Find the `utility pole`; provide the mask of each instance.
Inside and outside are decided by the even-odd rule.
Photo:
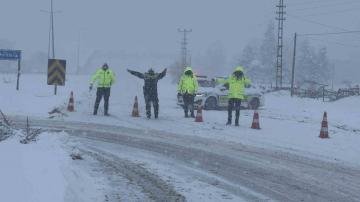
[[[182,53],[182,64],[184,68],[188,66],[188,62],[187,57],[188,53],[187,52],[187,43],[188,45],[187,38],[187,34],[193,31],[191,30],[193,29],[186,30],[188,29],[178,29],[178,33],[179,32],[183,33],[183,40],[181,44],[183,46],[181,47]]]
[[[54,27],[54,17],[53,4],[53,0],[51,0],[51,16],[50,14],[51,18],[51,30],[52,36],[51,34],[52,42],[51,40],[52,44],[52,59],[55,59],[55,42]]]
[[[51,39],[52,37],[52,59],[55,59],[55,42],[54,27],[54,17],[53,4],[53,0],[51,0],[51,15],[50,13],[51,19],[51,34],[52,32],[51,37],[52,35]],[[57,85],[55,85],[54,90],[54,94],[57,95]]]
[[[77,54],[77,62],[76,75],[78,75],[80,71],[80,50],[81,36],[81,32],[79,31],[78,35],[78,39]]]
[[[55,59],[55,42],[54,25],[54,15],[53,4],[53,0],[51,0],[50,11],[42,10],[40,11],[45,12],[50,14],[50,24],[49,37],[48,54],[48,59]],[[55,85],[54,89],[54,93],[56,96],[57,92],[57,85]]]
[[[278,36],[277,51],[277,55],[276,74],[276,89],[282,88],[283,78],[283,27],[285,19],[284,14],[285,14],[284,9],[286,7],[284,4],[284,0],[279,0],[279,4],[276,7],[278,8],[276,20],[278,21]]]
[[[295,33],[294,36],[294,41],[293,54],[292,69],[291,87],[291,96],[293,96],[294,92],[294,82],[295,70],[296,58],[296,54],[297,38],[297,33]]]

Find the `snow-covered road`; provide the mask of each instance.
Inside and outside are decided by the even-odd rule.
[[[142,81],[127,77],[124,69],[118,83],[112,88],[110,117],[91,115],[95,93],[88,90],[88,76],[69,75],[66,87],[60,88],[57,96],[52,95],[53,88],[45,85],[46,75],[24,75],[22,91],[15,91],[12,84],[0,85],[0,90],[8,96],[0,98],[0,109],[12,120],[24,125],[25,116],[30,116],[30,126],[37,126],[60,132],[59,136],[70,140],[64,143],[81,151],[86,161],[74,161],[68,165],[72,168],[64,178],[71,185],[62,187],[70,192],[63,201],[101,201],[105,197],[105,201],[150,201],[168,199],[195,201],[300,201],[360,201],[358,190],[360,190],[360,148],[358,144],[360,140],[360,109],[358,105],[360,97],[352,97],[330,103],[324,103],[319,100],[290,97],[289,92],[283,91],[265,94],[265,106],[259,110],[261,130],[250,129],[253,114],[253,110],[241,110],[240,127],[225,126],[226,111],[203,111],[204,123],[197,123],[192,119],[185,119],[181,108],[176,105],[176,86],[166,78],[159,83],[160,115],[158,120],[147,120],[144,116],[144,100],[139,99],[141,118],[130,118],[134,97],[141,95]],[[319,139],[320,125],[324,111],[328,112],[330,139]],[[67,112],[66,108],[71,90],[75,95],[75,112]],[[49,115],[54,108],[59,109],[62,113]],[[57,141],[51,144],[63,144]],[[83,198],[86,194],[92,196]],[[48,166],[43,162],[42,167]]]
[[[202,137],[172,133],[161,131],[126,128],[126,127],[87,123],[33,119],[33,125],[54,130],[64,131],[71,135],[72,141],[86,154],[102,162],[103,166],[112,168],[139,186],[150,200],[161,201],[181,201],[185,198],[189,201],[217,201],[226,199],[236,201],[242,200],[249,201],[260,201],[264,200],[275,201],[360,201],[360,168],[338,163],[305,157],[279,150],[261,148]],[[216,190],[213,195],[199,196],[200,182],[203,188],[207,187]],[[24,123],[24,118],[18,117],[14,119],[19,125]],[[194,186],[186,188],[190,183]]]

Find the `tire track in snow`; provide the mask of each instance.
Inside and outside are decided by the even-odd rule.
[[[335,163],[327,162],[300,156],[284,152],[276,151],[237,144],[230,144],[221,141],[192,136],[187,136],[151,130],[147,131],[114,126],[107,126],[99,124],[90,124],[70,122],[61,122],[39,121],[35,123],[40,126],[64,130],[78,137],[128,146],[150,152],[156,153],[184,164],[217,176],[222,179],[219,183],[231,182],[232,184],[239,185],[233,187],[232,191],[235,195],[244,196],[244,190],[235,188],[245,187],[255,193],[259,193],[259,199],[266,199],[282,201],[360,201],[360,170],[358,169]]]
[[[98,149],[96,148],[90,147],[86,149],[81,149],[79,150],[87,154],[103,164],[104,165],[111,168],[116,174],[123,175],[132,182],[134,182],[142,188],[143,192],[148,194],[150,199],[156,201],[181,202],[186,201],[185,197],[175,191],[173,187],[162,180],[161,178],[150,172],[142,166],[125,159],[122,159],[110,153]]]

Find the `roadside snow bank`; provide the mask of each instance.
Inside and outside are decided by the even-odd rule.
[[[37,142],[33,144],[20,144],[18,139],[14,137],[0,143],[0,159],[1,163],[0,168],[0,201],[15,202],[46,202],[50,201],[54,202],[63,201],[65,192],[66,182],[63,175],[63,167],[70,165],[65,151],[60,148],[59,138],[49,135],[42,135],[42,138]]]
[[[360,122],[360,108],[358,107],[360,103],[360,96],[355,96],[346,98],[333,102],[324,102],[320,99],[301,98],[295,97],[291,97],[289,92],[285,91],[270,93],[265,95],[266,100],[265,111],[267,114],[271,114],[273,116],[282,116],[282,118],[287,118],[292,119],[296,118],[301,119],[310,119],[318,121],[322,119],[322,113],[327,110],[328,114],[329,122],[340,124],[348,125],[354,127],[359,128]]]

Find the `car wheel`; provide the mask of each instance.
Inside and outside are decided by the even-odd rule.
[[[217,109],[217,102],[216,98],[212,97],[210,97],[206,100],[205,105],[205,109],[208,110],[213,110]]]
[[[252,109],[258,109],[260,105],[260,102],[258,98],[253,98],[249,103],[249,108]]]

